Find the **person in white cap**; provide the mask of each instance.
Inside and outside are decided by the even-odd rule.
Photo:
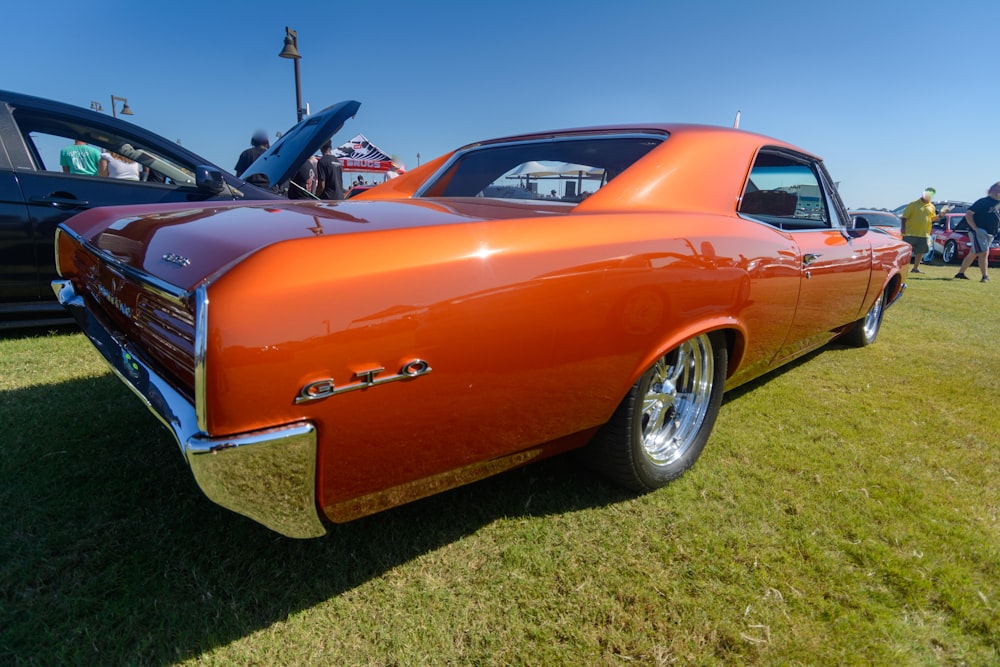
[[[922,273],[919,268],[922,259],[929,249],[928,241],[933,221],[939,216],[932,200],[937,191],[933,188],[929,187],[924,190],[921,198],[912,202],[906,207],[901,216],[903,240],[911,245],[913,249],[914,267],[911,273]]]

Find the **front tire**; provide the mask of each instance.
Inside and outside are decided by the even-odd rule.
[[[942,259],[944,263],[949,264],[953,262],[956,257],[957,251],[957,246],[954,240],[949,240],[944,247],[942,253]]]
[[[657,360],[632,387],[609,421],[598,433],[588,447],[588,459],[595,469],[613,482],[637,492],[656,490],[684,473],[700,456],[715,423],[723,395],[728,355],[723,336],[717,333],[700,335],[684,342]]]
[[[854,323],[845,335],[846,343],[856,347],[864,347],[874,343],[880,330],[884,314],[885,296],[884,291],[879,296],[865,316]]]

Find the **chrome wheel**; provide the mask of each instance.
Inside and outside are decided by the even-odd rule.
[[[721,403],[726,374],[728,351],[725,335],[719,333],[699,335],[682,343],[658,359],[631,388],[609,421],[600,430],[586,450],[587,459],[595,470],[620,485],[642,493],[660,488],[692,466],[702,452],[714,425]]]
[[[942,253],[942,259],[944,263],[951,263],[955,258],[957,247],[955,241],[948,241],[944,247]]]
[[[885,298],[885,292],[882,292],[875,301],[865,316],[853,323],[843,336],[848,344],[858,347],[863,347],[874,343],[880,330],[884,314]]]
[[[883,313],[884,297],[880,294],[878,298],[866,315],[864,319],[863,329],[865,338],[870,341],[874,340],[880,327]]]
[[[650,372],[651,376],[642,400],[641,431],[642,451],[652,464],[660,466],[668,465],[678,460],[688,451],[698,435],[708,413],[715,375],[713,347],[707,335],[702,335],[683,343],[677,348],[658,360]]]

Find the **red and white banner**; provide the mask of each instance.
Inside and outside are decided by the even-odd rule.
[[[333,153],[342,164],[342,170],[346,172],[376,172],[383,173],[399,169],[388,155],[371,142],[363,135],[359,134],[347,142],[334,149]]]

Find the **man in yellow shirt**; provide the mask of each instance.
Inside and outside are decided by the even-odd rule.
[[[928,187],[924,191],[921,198],[912,202],[906,207],[901,216],[903,240],[911,245],[913,249],[914,267],[911,273],[922,273],[919,269],[922,258],[928,251],[929,247],[928,242],[933,221],[937,218],[938,214],[932,200],[937,191],[933,188]]]

